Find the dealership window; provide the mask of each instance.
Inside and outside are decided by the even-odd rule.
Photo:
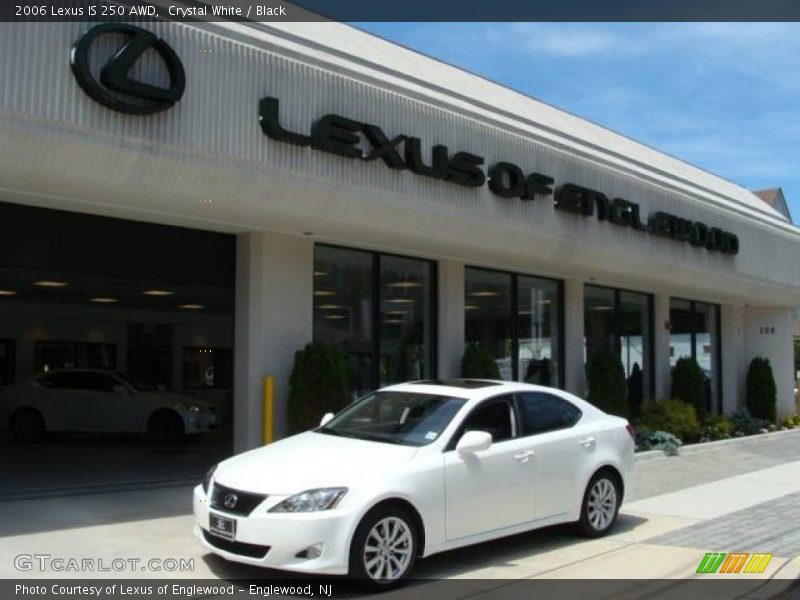
[[[670,298],[670,366],[674,367],[679,358],[689,357],[694,358],[705,374],[706,405],[709,411],[721,412],[720,360],[721,342],[719,334],[719,307],[714,304],[676,298]]]
[[[653,392],[652,321],[652,296],[648,294],[599,286],[587,285],[584,291],[584,331],[585,337],[584,360],[586,362],[597,353],[612,352],[618,356],[622,364],[628,387],[628,403],[632,414],[637,414],[644,401],[652,397]]]
[[[75,368],[85,368],[111,370],[116,368],[116,344],[79,342],[47,341],[36,341],[34,347],[34,354],[35,368],[37,372],[47,372],[60,369]]]
[[[8,385],[14,382],[15,376],[15,340],[11,339],[0,339],[0,385]]]
[[[478,343],[493,356],[503,379],[529,382],[558,387],[563,380],[561,351],[562,323],[562,300],[561,281],[471,267],[465,270],[465,342]]]
[[[183,377],[182,384],[183,389],[190,390],[219,389],[227,390],[232,388],[232,352],[231,348],[211,347],[183,347],[182,373]]]
[[[314,340],[330,344],[340,348],[348,359],[350,388],[355,395],[361,395],[378,387],[398,382],[431,378],[435,378],[435,264],[431,261],[318,244],[315,249],[314,276]]]

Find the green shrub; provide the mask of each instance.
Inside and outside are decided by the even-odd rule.
[[[776,416],[777,390],[769,359],[762,357],[756,357],[751,360],[746,379],[746,406],[753,417],[775,422]]]
[[[475,379],[493,379],[497,380],[501,379],[499,369],[495,360],[489,351],[476,342],[466,344],[461,362],[461,377]]]
[[[702,420],[709,411],[708,400],[706,393],[706,380],[704,372],[694,358],[684,357],[677,360],[671,375],[671,397],[690,404],[695,408],[698,417]]]
[[[294,364],[290,379],[290,394],[288,412],[290,431],[294,433],[317,427],[323,415],[328,412],[337,412],[350,402],[347,373],[347,363],[343,352],[337,348],[320,342],[315,342],[307,345],[301,350],[295,353]]]
[[[715,416],[707,418],[702,427],[701,436],[701,440],[712,441],[731,438],[735,430],[733,421],[725,417]]]
[[[626,417],[629,413],[627,400],[628,392],[628,387],[622,363],[617,353],[610,350],[599,350],[592,355],[586,367],[587,380],[589,390],[587,400],[591,403],[607,413]]]
[[[796,416],[792,416],[784,418],[780,423],[782,427],[785,427],[791,429],[800,426],[800,415]]]
[[[640,426],[647,430],[659,430],[669,432],[684,441],[693,441],[699,438],[701,429],[695,408],[689,403],[675,399],[647,402],[643,408],[639,422]]]
[[[764,420],[751,416],[747,408],[743,408],[734,413],[731,418],[734,425],[734,435],[752,435],[760,432],[760,431],[768,426],[768,422]]]
[[[679,454],[679,448],[682,444],[681,440],[672,434],[668,432],[656,430],[652,431],[646,429],[636,430],[636,447],[638,451],[655,450],[661,450],[670,457]]]

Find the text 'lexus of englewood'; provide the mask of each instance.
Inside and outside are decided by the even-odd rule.
[[[326,414],[318,428],[230,458],[213,467],[194,491],[195,533],[209,550],[229,560],[283,570],[320,574],[347,574],[372,589],[389,589],[410,573],[418,557],[558,523],[573,523],[585,536],[602,536],[614,526],[634,464],[633,430],[625,419],[609,415],[565,391],[534,385],[484,380],[454,380],[445,382],[423,381],[389,386],[361,398],[336,415]]]

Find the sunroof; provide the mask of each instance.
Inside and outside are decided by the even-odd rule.
[[[415,382],[416,384],[433,385],[438,385],[468,389],[478,389],[493,386],[500,385],[500,382],[482,380],[468,379],[451,379],[449,380],[426,380]]]

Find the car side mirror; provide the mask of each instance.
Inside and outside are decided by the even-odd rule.
[[[112,389],[113,393],[117,394],[118,395],[125,395],[127,392],[126,388],[123,385],[119,384],[115,384]]]
[[[462,455],[467,455],[486,450],[492,445],[492,435],[485,431],[472,430],[465,432],[459,440],[456,446],[457,452]]]
[[[332,420],[334,416],[334,413],[330,412],[324,414],[320,422],[320,427],[325,426],[328,422]]]

